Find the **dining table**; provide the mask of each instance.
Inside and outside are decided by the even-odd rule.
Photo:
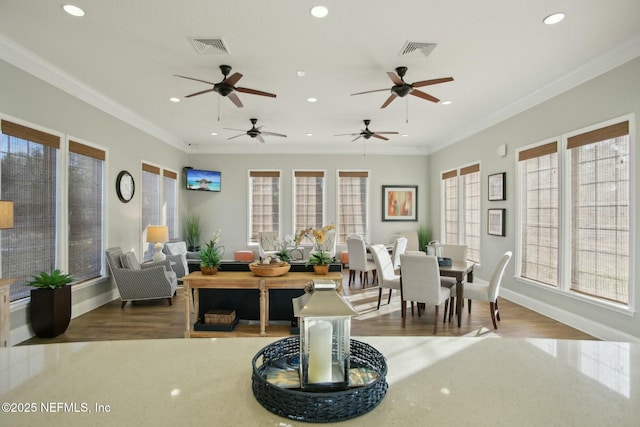
[[[465,278],[469,282],[473,282],[473,269],[475,265],[475,262],[467,260],[465,261],[453,261],[450,266],[439,266],[440,276],[448,277],[452,277],[456,279],[456,310],[458,327],[462,326],[461,325],[463,294]]]

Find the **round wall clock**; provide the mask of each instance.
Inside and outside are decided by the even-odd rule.
[[[133,197],[135,191],[135,187],[134,180],[131,174],[127,171],[122,170],[118,175],[116,179],[116,192],[119,199],[124,203],[128,203]]]

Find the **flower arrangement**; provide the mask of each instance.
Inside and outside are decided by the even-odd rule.
[[[311,254],[309,259],[306,263],[306,265],[329,265],[333,260],[323,246],[325,242],[327,233],[330,230],[336,229],[334,225],[326,225],[320,231],[311,227],[301,230],[299,234],[296,235],[295,241],[298,246],[305,237],[309,239],[313,242],[314,248],[314,252]]]
[[[276,257],[277,257],[282,261],[288,262],[291,258],[291,250],[297,247],[295,236],[288,235],[283,239],[278,242],[279,251],[276,253]]]

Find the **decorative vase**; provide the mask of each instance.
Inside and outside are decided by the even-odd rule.
[[[216,267],[209,267],[201,266],[201,271],[203,275],[214,275],[218,272],[218,268]]]
[[[329,265],[315,265],[313,266],[314,270],[314,273],[317,275],[327,275],[329,269]]]

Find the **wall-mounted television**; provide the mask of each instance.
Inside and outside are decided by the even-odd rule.
[[[221,172],[219,171],[203,170],[191,168],[185,168],[186,182],[186,189],[191,190],[201,191],[220,192],[221,190]]]

